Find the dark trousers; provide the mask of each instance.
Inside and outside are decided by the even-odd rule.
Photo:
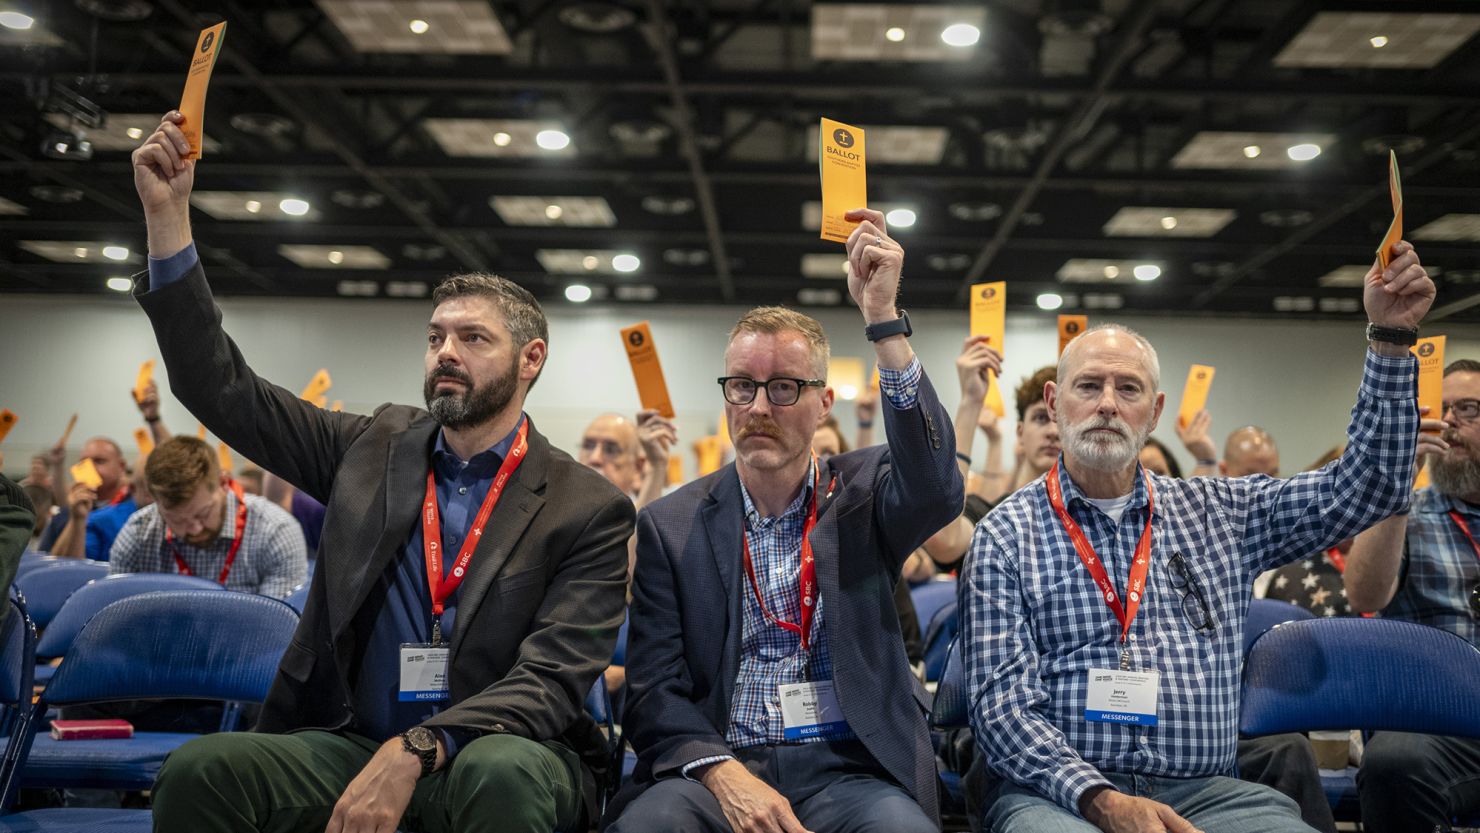
[[[939,830],[906,790],[887,776],[859,741],[757,747],[736,751],[736,758],[751,772],[787,799],[802,826],[816,833],[932,833]],[[661,779],[625,807],[618,819],[607,828],[608,833],[664,833],[671,830],[686,833],[732,833],[717,799],[701,783],[676,776]]]
[[[1305,734],[1291,733],[1240,740],[1237,747],[1237,764],[1239,777],[1243,780],[1271,787],[1294,800],[1299,807],[1302,820],[1311,827],[1322,833],[1336,833],[1335,820],[1321,782],[1313,748]]]
[[[307,730],[287,735],[220,733],[190,741],[169,756],[157,778],[153,798],[155,830],[164,833],[246,833],[251,830],[278,833],[319,833],[324,830],[343,791],[374,755],[380,744],[362,736]],[[512,735],[488,735],[463,747],[450,767],[418,781],[400,829],[430,833],[476,833],[496,831],[530,833],[585,829],[578,755],[556,742],[539,743]]]
[[[1364,826],[1374,833],[1433,833],[1436,826],[1447,828],[1455,816],[1480,814],[1480,740],[1395,732],[1378,732],[1366,745],[1357,781]]]

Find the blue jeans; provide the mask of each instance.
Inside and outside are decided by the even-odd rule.
[[[1305,824],[1294,801],[1271,788],[1226,777],[1177,778],[1107,773],[1106,777],[1120,792],[1165,803],[1204,833],[1312,833],[1312,829]],[[1002,780],[987,797],[986,828],[996,833],[1100,833],[1095,826],[1034,791]]]

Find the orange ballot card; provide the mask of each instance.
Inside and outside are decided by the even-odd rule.
[[[1420,339],[1411,349],[1418,359],[1419,364],[1418,381],[1418,406],[1429,408],[1427,419],[1443,419],[1442,385],[1446,336],[1434,336]]]
[[[845,212],[867,206],[865,147],[865,130],[828,119],[821,118],[819,130],[819,168],[822,191],[822,213],[820,235],[822,239],[845,243],[857,224],[844,219]]]
[[[0,411],[0,442],[2,442],[17,422],[18,418],[14,412],[8,409],[4,409]]]
[[[332,381],[327,369],[320,368],[300,394],[300,398],[310,402],[321,408],[327,407],[328,402],[326,393],[332,386]]]
[[[677,454],[672,454],[669,458],[667,476],[667,486],[674,486],[683,484],[683,463],[681,455]]]
[[[342,412],[343,408],[343,404],[342,400],[334,400],[329,409],[332,412]]]
[[[970,335],[975,336],[986,336],[989,345],[1005,355],[1005,281],[972,285],[970,297]],[[1000,417],[1006,415],[999,384],[994,373],[988,371],[989,388],[984,400],[984,405]]]
[[[1069,342],[1087,329],[1087,315],[1058,315],[1059,346],[1058,353],[1061,356]]]
[[[1422,465],[1415,478],[1415,482],[1412,490],[1417,491],[1425,488],[1430,485],[1430,476],[1426,465]]]
[[[78,414],[74,413],[70,418],[62,436],[58,443],[59,446],[65,447],[74,429],[78,419]]]
[[[234,469],[234,463],[231,452],[228,447],[224,442],[220,442],[217,447],[218,457],[218,461],[222,472],[228,476],[232,476]]]
[[[203,123],[206,95],[214,64],[223,42],[226,23],[222,22],[202,31],[193,53],[179,110],[185,118],[180,128],[191,148],[185,159],[200,159],[202,154]]]
[[[207,434],[207,430],[203,423],[198,423],[197,438],[203,441],[206,439]]]
[[[139,369],[133,393],[136,402],[142,402],[148,386],[152,380],[155,364],[154,360],[150,359],[142,363]]]
[[[96,490],[102,485],[103,481],[91,459],[85,458],[71,467],[70,471],[72,478],[75,482],[84,484],[90,488]]]
[[[670,399],[648,322],[644,321],[622,329],[621,334],[637,387],[642,408],[656,410],[665,418],[674,419],[676,414]]]
[[[1389,265],[1393,247],[1402,239],[1403,227],[1403,201],[1400,175],[1395,153],[1390,150],[1389,165],[1389,186],[1393,217],[1389,227],[1377,251],[1377,255],[1380,266],[1384,269]]]
[[[1000,382],[995,374],[988,371],[988,389],[983,401],[984,407],[988,408],[999,417],[1005,416],[1005,408],[1000,386]]]
[[[700,477],[713,473],[721,467],[723,458],[723,450],[717,436],[707,436],[699,439],[695,444],[698,460],[698,472]]]
[[[1185,428],[1200,410],[1205,408],[1215,372],[1215,367],[1194,364],[1190,368],[1183,394],[1178,416],[1178,425]]]
[[[149,431],[144,428],[136,428],[134,431],[134,437],[141,456],[147,458],[152,452],[154,448],[154,441]]]

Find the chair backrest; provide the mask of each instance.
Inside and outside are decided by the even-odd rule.
[[[959,640],[953,640],[948,647],[943,669],[932,706],[931,723],[933,727],[940,729],[963,728],[969,725],[967,710],[968,702],[964,669]]]
[[[36,649],[38,658],[49,659],[64,655],[77,636],[96,613],[114,601],[143,593],[172,590],[222,591],[222,586],[211,580],[199,577],[165,573],[132,573],[110,575],[80,587],[65,601],[42,635]]]
[[[957,599],[957,582],[952,577],[944,579],[933,579],[921,585],[911,588],[911,599],[914,605],[921,632],[926,633],[938,609]]]
[[[35,552],[27,552],[22,555],[17,568],[16,578],[33,570],[56,564],[67,563],[73,563],[74,559],[68,559]]]
[[[923,651],[924,655],[925,679],[932,682],[939,680],[943,672],[950,645],[955,642],[959,629],[958,602],[954,599],[938,609],[925,632]]]
[[[1454,634],[1432,627],[1394,620],[1351,618],[1319,619],[1286,623],[1257,639],[1245,660],[1240,731],[1249,736],[1321,730],[1384,730],[1480,738],[1480,650]]]
[[[285,602],[301,615],[304,609],[311,588],[311,584],[307,582],[293,590],[293,592],[283,600]]]
[[[70,647],[37,706],[116,700],[195,698],[257,703],[263,701],[299,620],[297,614],[278,599],[244,593],[192,590],[145,593],[113,602],[94,615]]]
[[[71,594],[88,582],[108,576],[109,564],[102,562],[66,559],[69,563],[56,563],[32,570],[15,578],[15,585],[24,598],[27,610],[37,628],[45,629]]]
[[[1257,638],[1267,631],[1279,625],[1289,622],[1307,620],[1317,618],[1308,609],[1285,601],[1266,599],[1253,599],[1251,603],[1246,620],[1244,634],[1244,651],[1246,655]]]
[[[0,644],[3,648],[3,657],[0,661],[0,707],[13,708],[24,704],[28,706],[32,695],[36,640],[35,630],[23,605],[14,598],[9,598],[3,610],[3,620],[0,624]]]

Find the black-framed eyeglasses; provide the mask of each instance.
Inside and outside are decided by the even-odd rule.
[[[724,376],[717,379],[723,390],[726,401],[734,405],[748,405],[754,401],[761,386],[765,388],[768,401],[771,405],[784,406],[795,404],[800,397],[802,390],[807,387],[822,387],[826,384],[824,380],[783,377],[775,377],[762,381],[743,376]]]
[[[1441,417],[1452,410],[1458,419],[1465,422],[1470,422],[1480,416],[1480,400],[1474,399],[1461,399],[1450,402],[1446,401],[1441,403]]]
[[[1170,582],[1173,588],[1181,594],[1182,613],[1195,630],[1215,630],[1216,624],[1206,599],[1194,576],[1180,553],[1175,553],[1167,560],[1170,571]]]

